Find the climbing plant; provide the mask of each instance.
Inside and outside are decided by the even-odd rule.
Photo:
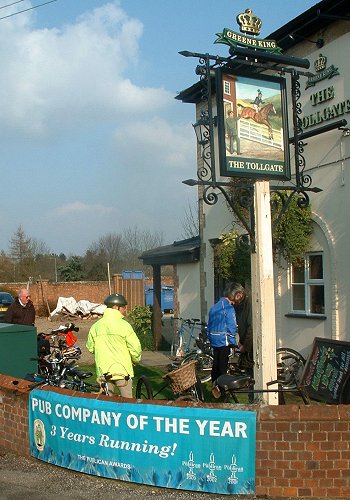
[[[272,194],[271,199],[271,204],[272,208],[271,213],[272,223],[274,227],[273,236],[273,251],[275,260],[282,256],[289,263],[297,264],[302,258],[309,246],[310,238],[312,233],[311,216],[311,206],[305,207],[298,203],[298,197],[293,195],[282,217],[278,221],[278,214],[282,208],[282,204],[287,198],[290,193],[286,193]],[[226,280],[233,279],[242,283],[246,282],[250,277],[251,272],[250,265],[250,252],[245,249],[239,244],[240,238],[239,233],[234,229],[219,236],[220,243],[216,248],[215,256],[216,262],[216,268],[219,275]]]
[[[298,204],[299,200],[297,196],[293,196],[286,210],[281,219],[276,225],[273,235],[273,245],[275,257],[280,256],[284,257],[288,263],[297,264],[301,259],[309,247],[310,239],[312,233],[311,216],[311,209],[310,205],[306,207]],[[276,222],[277,215],[282,205],[283,197],[285,201],[290,193],[280,195],[272,194],[272,223]]]
[[[217,245],[215,255],[217,272],[225,280],[233,280],[243,283],[250,279],[251,272],[250,267],[250,251],[245,247],[240,245],[239,234],[234,230],[232,230],[227,233],[223,234],[219,237],[221,244]]]

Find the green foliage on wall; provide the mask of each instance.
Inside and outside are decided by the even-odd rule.
[[[223,242],[216,247],[216,254],[215,256],[218,275],[227,280],[233,280],[243,283],[250,279],[251,272],[250,265],[250,252],[240,246],[239,241],[239,236],[237,232],[233,230],[229,232],[221,235],[219,239]]]
[[[273,232],[273,246],[274,258],[282,257],[289,263],[297,264],[308,249],[312,232],[311,217],[311,210],[310,206],[306,207],[298,203],[298,197],[293,195],[281,219],[277,223],[277,217],[282,205],[282,199],[286,200],[289,194],[288,193],[272,194],[271,198],[272,212],[272,224],[276,226]],[[226,280],[234,280],[243,283],[250,279],[251,272],[250,265],[250,253],[239,246],[239,235],[237,231],[232,230],[220,236],[221,244],[217,245],[215,252],[216,268],[219,275]]]
[[[128,314],[126,318],[133,328],[139,338],[143,350],[154,350],[155,348],[152,329],[152,310],[150,306],[135,306]]]
[[[298,206],[298,196],[293,196],[288,206],[279,223],[277,224],[273,234],[274,257],[283,256],[288,263],[296,264],[304,255],[308,249],[312,232],[311,217],[311,207]],[[282,201],[278,195],[272,194],[272,201],[273,206],[272,213],[272,221],[275,222],[278,211],[281,207]],[[287,197],[289,193],[281,196]]]

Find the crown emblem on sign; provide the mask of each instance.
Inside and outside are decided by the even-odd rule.
[[[314,67],[316,72],[319,72],[325,69],[326,68],[327,58],[328,57],[321,55],[323,54],[319,54],[318,60],[317,58],[314,63]]]
[[[246,9],[244,13],[239,14],[236,18],[237,22],[240,26],[240,31],[246,33],[250,33],[255,35],[259,34],[262,23],[261,19],[254,15],[252,9]]]

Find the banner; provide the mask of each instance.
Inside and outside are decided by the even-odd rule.
[[[256,412],[197,408],[171,407],[147,404],[122,403],[67,396],[53,392],[34,390],[30,393],[29,408],[30,451],[32,456],[55,465],[94,475],[162,487],[225,494],[254,494],[255,488]]]

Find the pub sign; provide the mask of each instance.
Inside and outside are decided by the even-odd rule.
[[[220,175],[231,177],[244,177],[265,179],[290,180],[289,146],[288,132],[285,79],[280,77],[248,74],[242,73],[223,67],[216,70],[216,85],[220,166]]]

